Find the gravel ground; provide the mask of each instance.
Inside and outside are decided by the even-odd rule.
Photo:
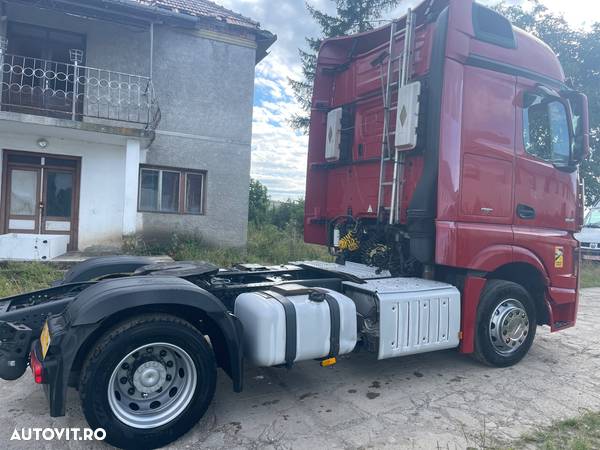
[[[360,353],[345,357],[335,366],[323,369],[315,362],[302,363],[290,371],[283,369],[247,369],[245,391],[240,394],[232,393],[230,380],[221,372],[215,400],[203,420],[170,448],[307,448],[349,448],[366,447],[463,449],[470,446],[482,447],[493,439],[510,440],[534,428],[590,410],[600,411],[600,337],[598,325],[600,314],[600,289],[587,289],[582,292],[578,323],[575,328],[551,335],[546,328],[540,328],[530,354],[517,366],[503,369],[484,367],[468,357],[450,351],[379,361],[372,354]],[[0,440],[2,448],[106,448],[106,444],[83,442],[29,442],[9,441],[14,429],[24,427],[85,427],[76,393],[70,392],[66,418],[49,418],[43,393],[28,374],[16,382],[0,381]]]

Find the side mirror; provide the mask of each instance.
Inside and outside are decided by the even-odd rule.
[[[569,102],[572,114],[574,139],[573,146],[573,162],[579,164],[589,157],[590,153],[589,117],[588,100],[586,95],[581,93],[571,91],[564,94],[564,96]]]

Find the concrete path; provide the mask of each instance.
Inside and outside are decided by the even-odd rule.
[[[453,351],[380,361],[370,354],[359,353],[343,359],[334,367],[322,368],[315,362],[302,363],[291,371],[283,369],[248,369],[244,393],[235,394],[227,377],[221,373],[215,400],[204,419],[189,433],[170,448],[207,448],[305,449],[334,448],[385,448],[463,449],[469,446],[479,448],[490,442],[491,437],[510,440],[537,426],[577,415],[588,410],[600,410],[600,289],[584,290],[581,300],[578,324],[575,328],[551,335],[546,329],[540,329],[529,355],[517,366],[505,369],[491,369]],[[46,415],[47,408],[43,394],[28,374],[17,382],[0,382],[0,448],[91,448],[88,442],[26,442],[8,441],[15,427],[85,427],[76,391],[70,392],[67,417],[53,419]],[[106,448],[104,444],[94,444],[95,448]]]

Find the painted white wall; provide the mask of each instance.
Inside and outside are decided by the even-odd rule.
[[[131,173],[135,160],[135,145],[131,144],[129,152],[125,145],[116,145],[95,143],[69,139],[42,136],[33,133],[25,135],[8,133],[3,130],[0,134],[0,149],[5,149],[82,157],[81,166],[79,217],[79,250],[95,245],[120,244],[125,224],[135,227],[137,192],[137,164],[135,174],[136,180],[130,183],[135,183],[135,195],[132,212],[131,186],[129,184],[127,202],[129,210],[126,222],[124,212],[126,195],[125,166]],[[37,144],[37,139],[45,137],[50,144],[42,151]],[[137,149],[137,159],[139,162],[139,143]],[[126,155],[130,158],[126,165]]]
[[[135,233],[137,226],[137,207],[139,176],[140,152],[140,142],[136,140],[127,140],[126,147],[124,174],[124,201],[123,224],[122,230],[124,235]]]

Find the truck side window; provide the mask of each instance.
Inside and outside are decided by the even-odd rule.
[[[569,130],[568,116],[565,106],[558,100],[548,100],[534,94],[525,94],[524,103],[523,129],[524,145],[526,152],[536,157],[560,166],[569,165],[571,141]]]
[[[475,33],[475,38],[482,41],[506,48],[513,49],[517,48],[516,40],[512,24],[504,17],[497,12],[489,8],[483,6],[477,3],[473,3],[473,25]]]

